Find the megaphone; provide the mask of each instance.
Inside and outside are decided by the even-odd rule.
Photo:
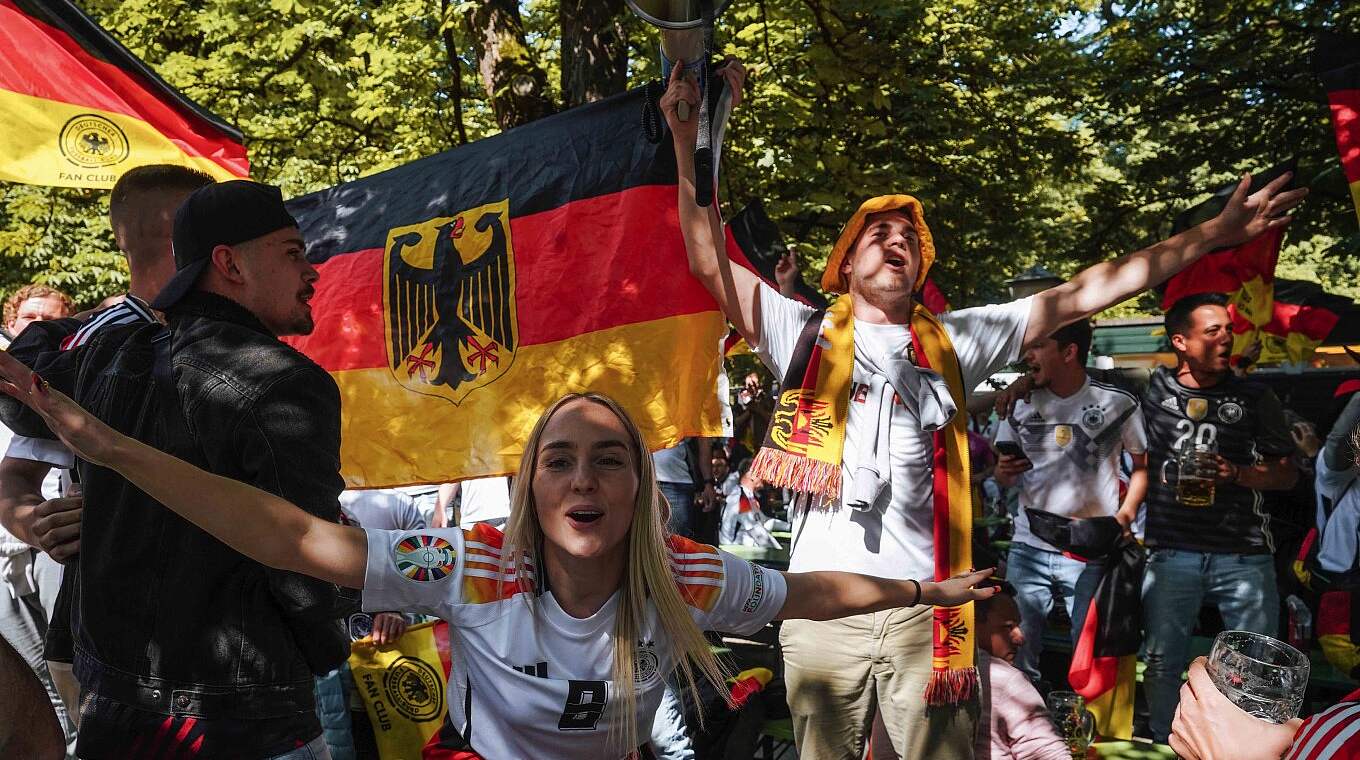
[[[714,162],[713,127],[708,104],[708,64],[713,46],[714,21],[730,4],[731,0],[625,0],[632,11],[646,22],[661,29],[663,56],[672,61],[684,60],[687,65],[697,62],[700,81],[699,123],[694,158],[696,201],[699,206],[706,207],[712,203]],[[677,108],[677,115],[683,120],[688,120],[687,108]]]
[[[647,22],[662,29],[681,30],[696,28],[704,24],[704,10],[699,0],[625,0],[633,12]],[[717,18],[726,8],[732,0],[718,0],[709,4],[709,19]]]

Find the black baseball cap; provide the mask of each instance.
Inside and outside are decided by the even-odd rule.
[[[247,180],[234,180],[205,186],[192,193],[176,211],[171,239],[177,272],[151,303],[154,308],[164,310],[175,304],[191,290],[210,261],[213,249],[219,245],[237,245],[289,227],[297,227],[297,222],[285,207],[280,188]]]

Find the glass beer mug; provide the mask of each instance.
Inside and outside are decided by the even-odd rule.
[[[1174,457],[1163,463],[1161,474],[1163,483],[1174,485],[1178,502],[1188,507],[1206,507],[1212,504],[1215,496],[1216,448],[1212,443],[1198,442],[1188,439],[1174,452]],[[1174,473],[1167,472],[1174,466]]]
[[[1054,691],[1049,694],[1046,701],[1055,727],[1067,746],[1073,760],[1084,760],[1087,756],[1087,751],[1094,737],[1095,723],[1093,714],[1085,708],[1084,698],[1075,692],[1065,691]]]

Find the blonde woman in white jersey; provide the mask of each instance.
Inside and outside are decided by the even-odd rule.
[[[665,510],[654,481],[652,461],[636,427],[616,402],[596,394],[566,396],[547,409],[530,435],[516,482],[511,516],[504,534],[490,527],[412,531],[367,530],[325,522],[270,494],[196,468],[112,430],[5,355],[0,353],[0,386],[40,413],[54,432],[85,460],[113,468],[169,508],[258,562],[364,590],[364,608],[432,613],[448,620],[455,651],[446,704],[455,735],[444,740],[489,760],[543,756],[589,759],[630,757],[645,738],[667,675],[677,667],[688,680],[697,675],[724,689],[724,673],[700,632],[705,629],[750,633],[775,618],[825,619],[914,604],[956,605],[991,596],[995,590],[972,588],[991,573],[988,569],[938,583],[886,579],[841,572],[776,573],[692,541],[664,534]]]

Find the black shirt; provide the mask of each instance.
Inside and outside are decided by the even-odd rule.
[[[1171,371],[1161,367],[1154,372],[1142,403],[1148,441],[1149,492],[1146,501],[1146,543],[1151,547],[1218,553],[1264,554],[1275,551],[1269,515],[1260,492],[1234,484],[1217,484],[1212,505],[1205,507],[1188,507],[1176,501],[1175,485],[1163,482],[1165,474],[1174,484],[1175,464],[1166,465],[1186,439],[1216,443],[1219,455],[1240,466],[1249,466],[1266,459],[1288,457],[1295,448],[1278,398],[1267,386],[1229,376],[1213,387],[1193,389],[1182,386]]]

